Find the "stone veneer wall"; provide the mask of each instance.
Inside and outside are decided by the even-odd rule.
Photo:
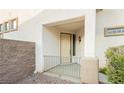
[[[31,42],[19,41],[14,40],[0,39],[0,83],[15,83],[19,80],[24,78],[29,75],[33,73],[35,69],[35,43]]]

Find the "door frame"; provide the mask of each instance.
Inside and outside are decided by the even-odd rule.
[[[71,47],[71,42],[72,44],[71,39],[72,41],[71,35],[73,34],[70,33],[60,32],[60,63],[62,63],[61,58],[61,36],[62,34],[66,34],[70,35],[70,63],[72,63],[72,59],[71,56],[72,58],[71,52],[72,54]]]

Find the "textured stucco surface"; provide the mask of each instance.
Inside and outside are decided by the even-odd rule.
[[[26,42],[13,40],[1,39],[0,40],[0,83],[14,83],[18,81],[19,80],[24,78],[30,74],[32,74],[34,72],[35,68],[35,43],[31,42]]]
[[[99,66],[99,62],[98,58],[90,57],[85,57],[85,58],[81,60],[81,66],[80,73],[81,81],[82,83],[93,84],[98,84],[99,82],[99,74],[98,76],[99,68],[98,70]]]

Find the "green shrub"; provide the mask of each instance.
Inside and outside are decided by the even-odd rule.
[[[105,68],[101,68],[100,67],[99,72],[104,74],[107,75],[107,67],[103,67]]]
[[[124,46],[121,46],[117,47],[109,48],[105,54],[106,54],[107,60],[108,61],[107,70],[108,81],[112,82],[113,83],[120,84],[124,84]]]

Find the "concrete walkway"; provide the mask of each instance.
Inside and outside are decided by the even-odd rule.
[[[24,79],[19,81],[19,82],[16,83],[18,84],[76,84],[73,82],[69,81],[55,77],[50,76],[42,74],[43,73],[39,73],[37,74],[33,74],[32,76],[28,76],[28,77]]]
[[[110,82],[108,82],[108,77],[105,75],[101,73],[99,73],[99,82],[103,84],[110,84]]]
[[[71,77],[80,78],[80,65],[76,63],[71,63],[73,64],[62,64],[57,66],[53,68],[46,72],[52,73],[59,74],[57,75],[65,76],[66,75]]]

